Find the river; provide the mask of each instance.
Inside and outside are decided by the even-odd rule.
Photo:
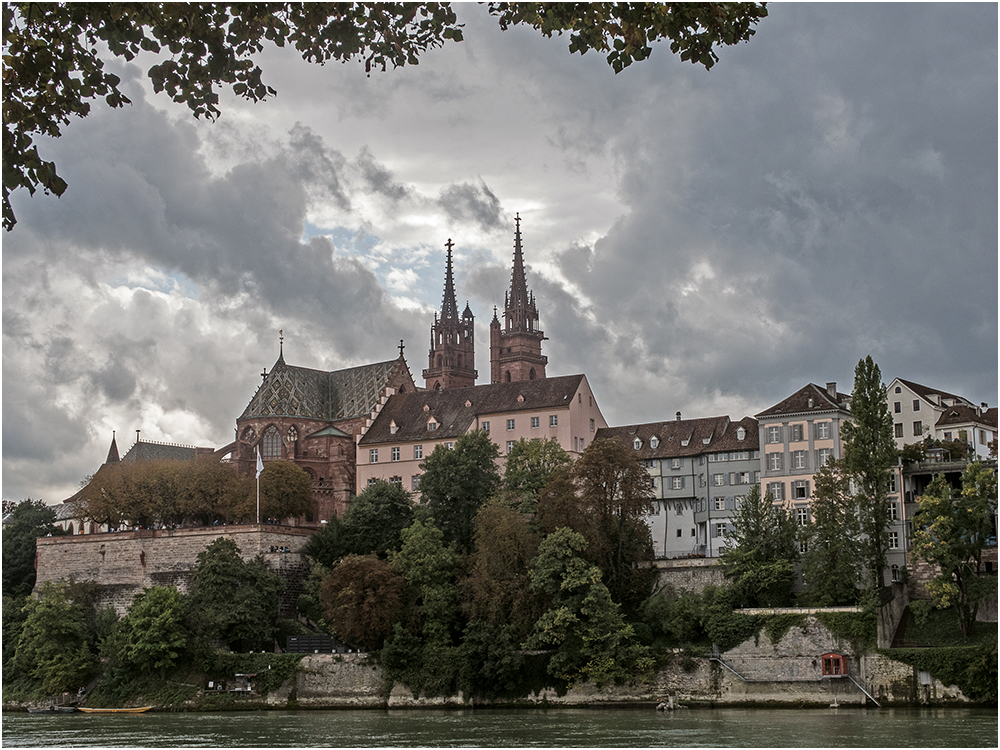
[[[456,747],[468,746],[511,747],[998,747],[998,718],[996,709],[968,708],[904,708],[750,709],[726,708],[657,712],[651,709],[564,708],[534,709],[266,711],[214,713],[151,713],[136,715],[36,715],[6,712],[2,715],[2,746],[9,747]]]

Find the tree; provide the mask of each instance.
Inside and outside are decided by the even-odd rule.
[[[851,418],[842,428],[844,467],[855,487],[855,497],[862,535],[862,552],[866,564],[871,591],[876,592],[884,585],[884,572],[886,567],[887,531],[890,520],[890,508],[888,497],[891,485],[890,469],[897,461],[898,452],[895,446],[893,421],[880,371],[870,355],[856,366],[854,385],[850,406]]]
[[[532,504],[540,491],[550,480],[555,472],[570,465],[571,458],[555,439],[540,441],[530,441],[522,438],[516,442],[506,459],[502,485],[503,489]]]
[[[284,581],[276,574],[267,569],[259,557],[245,562],[235,541],[220,536],[197,556],[197,563],[188,599],[187,613],[194,632],[207,640],[220,638],[237,651],[270,647],[273,640],[278,611],[278,596],[284,587]]]
[[[727,532],[726,547],[720,558],[724,576],[732,580],[737,597],[744,606],[780,606],[788,603],[795,574],[793,564],[798,555],[795,524],[786,509],[774,504],[769,493],[761,496],[759,485],[753,485],[748,494],[738,505],[732,517],[732,530]]]
[[[912,549],[915,554],[938,566],[940,572],[927,586],[939,608],[956,604],[962,634],[966,637],[972,636],[980,603],[996,591],[996,577],[985,574],[982,553],[987,537],[994,534],[998,492],[996,470],[984,468],[980,462],[969,465],[963,474],[961,492],[955,493],[941,473],[934,478],[920,500],[914,523]]]
[[[28,596],[34,587],[36,579],[35,561],[36,555],[36,538],[48,535],[61,535],[65,533],[61,528],[55,526],[56,515],[54,510],[41,501],[28,498],[15,506],[10,513],[10,517],[4,525],[2,536],[2,575],[3,591],[5,596],[20,597]]]
[[[152,587],[135,596],[121,624],[122,645],[120,656],[124,663],[148,674],[156,670],[162,674],[175,665],[186,650],[190,637],[190,633],[184,622],[184,598],[175,587]]]
[[[602,572],[604,582],[614,600],[623,606],[631,615],[651,593],[657,571],[645,564],[653,560],[652,538],[644,517],[652,512],[652,478],[624,442],[613,439],[594,440],[583,452],[572,470],[582,507],[588,516],[588,557],[596,562]]]
[[[162,521],[180,523],[189,518],[198,520],[207,527],[218,521],[235,521],[252,516],[256,512],[250,508],[250,483],[238,475],[235,465],[221,462],[212,456],[203,456],[185,464],[178,480],[178,507],[174,514],[164,514]]]
[[[18,188],[61,195],[67,187],[52,161],[42,159],[34,142],[38,134],[57,138],[72,116],[85,117],[98,97],[115,109],[131,103],[121,90],[119,77],[104,69],[106,54],[131,62],[140,52],[157,58],[147,72],[155,92],[166,92],[174,102],[186,104],[195,116],[213,119],[219,115],[217,87],[225,85],[245,100],[260,101],[277,93],[262,81],[263,72],[255,61],[267,42],[278,47],[293,46],[308,63],[361,61],[367,71],[418,64],[419,55],[446,42],[462,40],[462,29],[448,2],[417,3],[259,3],[231,4],[123,3],[100,4],[58,3],[6,3],[3,7],[4,56],[3,225],[9,231],[16,221],[8,198]],[[490,3],[488,9],[503,29],[524,23],[549,36],[569,32],[571,52],[602,51],[616,72],[651,55],[651,42],[668,38],[671,52],[708,69],[718,60],[715,47],[747,41],[756,32],[750,27],[768,14],[763,3]]]
[[[390,555],[391,566],[405,578],[412,607],[415,611],[417,623],[426,644],[451,645],[454,627],[459,614],[457,590],[455,583],[458,561],[455,552],[446,545],[442,531],[436,527],[432,521],[424,522],[418,519],[403,531],[401,549]]]
[[[582,555],[587,543],[583,536],[566,528],[561,528],[542,541],[531,574],[531,589],[549,598],[549,606],[536,623],[532,634],[525,644],[525,648],[555,647],[555,652],[548,666],[548,673],[570,685],[578,681],[593,681],[599,688],[612,681],[619,682],[648,673],[652,668],[652,661],[647,648],[637,643],[632,625],[626,624],[619,605],[614,602],[607,587],[601,582],[601,570],[587,561]]]
[[[802,567],[803,575],[811,603],[818,606],[834,606],[854,604],[858,599],[861,567],[859,522],[855,503],[850,491],[849,479],[844,472],[842,460],[824,465],[815,476],[815,485],[811,505],[812,522],[798,531],[806,544]]]
[[[562,527],[567,527],[589,538],[591,534],[589,527],[589,518],[582,507],[576,493],[577,489],[573,481],[573,475],[570,469],[564,468],[554,473],[547,484],[539,491],[534,522],[545,536]]]
[[[48,581],[43,584],[37,596],[29,598],[24,608],[26,614],[14,657],[14,665],[17,670],[40,681],[45,693],[54,694],[77,688],[84,683],[94,661],[87,644],[88,631],[85,614],[81,605],[69,597],[67,584]]]
[[[321,529],[310,535],[303,547],[303,553],[316,565],[320,565],[330,569],[342,558],[351,552],[347,537],[341,520],[333,515]]]
[[[266,463],[260,477],[261,506],[260,511],[262,518],[284,519],[311,515],[315,510],[315,504],[312,497],[312,483],[308,474],[301,468],[292,462],[284,460],[273,460]]]
[[[460,552],[469,552],[472,548],[473,519],[484,502],[496,492],[501,482],[497,462],[499,455],[497,446],[484,431],[477,430],[460,436],[455,442],[452,450],[440,444],[420,465],[423,472],[420,482],[421,495],[435,521],[436,526],[443,532],[446,543],[454,544]]]
[[[352,502],[344,516],[342,523],[346,546],[357,555],[374,554],[383,559],[387,557],[389,552],[399,548],[402,530],[412,522],[414,510],[410,494],[399,484],[378,480],[365,488]]]
[[[326,620],[342,642],[362,646],[370,650],[381,648],[401,615],[404,577],[387,562],[373,555],[349,555],[335,567],[322,583],[320,594]]]

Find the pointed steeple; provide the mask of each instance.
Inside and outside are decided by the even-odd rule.
[[[446,271],[446,275],[442,306],[440,320],[445,321],[458,320],[457,305],[453,278],[452,257],[452,249],[454,245],[450,237],[445,245],[447,249]]]
[[[120,462],[120,457],[115,436],[115,431],[113,431],[113,435],[108,454],[106,459],[105,464],[115,464]]]
[[[505,331],[537,331],[538,314],[534,304],[533,295],[529,294],[527,287],[523,258],[523,252],[519,213],[515,217],[516,223],[513,264],[510,288],[505,296]]]
[[[452,251],[454,244],[450,238],[445,245],[447,249],[445,281],[441,312],[435,314],[431,332],[428,366],[423,372],[427,388],[435,390],[473,386],[478,375],[475,369],[474,334],[474,317],[468,302],[463,313],[459,316],[454,281]]]

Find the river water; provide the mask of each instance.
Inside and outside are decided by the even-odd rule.
[[[843,707],[835,709],[699,708],[662,713],[649,709],[566,708],[532,709],[267,711],[214,713],[150,713],[138,715],[38,715],[4,712],[2,719],[2,746],[11,747],[468,747],[998,747],[998,711],[978,708],[882,709]]]

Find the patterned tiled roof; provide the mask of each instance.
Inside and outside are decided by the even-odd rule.
[[[240,420],[262,417],[299,417],[322,420],[337,420],[367,415],[372,412],[391,376],[400,363],[398,359],[330,372],[287,365],[281,355],[242,414]]]
[[[782,401],[766,410],[755,415],[758,419],[768,417],[803,413],[828,411],[832,409],[849,411],[850,396],[836,391],[836,401],[826,389],[810,383]]]
[[[424,391],[393,395],[386,403],[360,442],[364,445],[457,437],[467,432],[477,417],[522,411],[568,407],[584,378],[583,374],[528,381],[508,382],[437,391]],[[432,416],[438,428],[429,432],[427,424]]]
[[[997,407],[980,412],[977,408],[961,404],[950,407],[945,407],[936,424],[940,427],[954,425],[974,423],[997,428]]]
[[[636,458],[643,459],[693,456],[708,452],[759,449],[759,438],[757,421],[751,417],[745,417],[738,422],[731,422],[727,415],[700,419],[666,421],[598,429],[594,439],[608,438],[619,439],[631,448],[638,437],[642,445],[636,452]],[[738,440],[738,430],[741,426],[744,430],[744,440]]]

